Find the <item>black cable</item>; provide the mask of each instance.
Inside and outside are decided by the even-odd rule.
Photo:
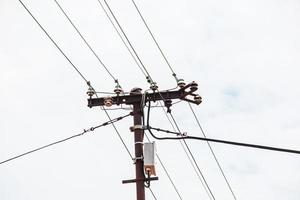
[[[52,38],[39,22],[33,15],[30,11],[21,0],[19,0],[19,1],[25,9],[30,15],[42,30],[52,42],[61,53],[67,60],[77,72],[86,83],[88,82],[87,80],[79,70],[72,62],[68,57],[62,50],[58,45]]]
[[[195,163],[196,167],[198,170],[205,184],[205,185],[209,192],[208,196],[210,197],[209,194],[211,195],[212,199],[216,200],[215,199],[214,195],[213,193],[201,170],[189,146],[185,140],[184,138],[183,141],[189,153],[192,158],[193,162]],[[179,133],[181,133],[181,132],[177,123],[175,120],[175,119],[172,114],[171,112],[170,114],[172,119]]]
[[[105,3],[111,14],[116,22],[118,26],[125,38],[128,43],[133,51],[136,57],[142,66],[142,67],[146,73],[148,78],[150,79],[150,83],[153,83],[153,81],[148,71],[140,58],[132,44],[124,31],[118,20],[114,14],[114,13],[110,7],[106,0],[104,0]],[[142,70],[141,67],[140,69]],[[98,2],[100,2],[99,0]]]
[[[253,144],[238,142],[224,140],[208,138],[192,136],[188,136],[172,137],[158,137],[153,134],[151,130],[151,129],[156,130],[163,131],[162,129],[152,128],[154,127],[148,126],[147,127],[147,131],[148,129],[152,137],[159,140],[180,140],[191,139],[196,140],[207,141],[211,142],[227,144],[231,145],[247,147],[261,149],[273,151],[275,151],[287,153],[300,154],[300,150],[288,149],[261,145]],[[168,130],[164,130],[164,133],[165,132],[169,132]],[[178,134],[180,134],[179,131]]]
[[[99,62],[111,77],[114,81],[116,83],[118,83],[118,81],[112,74],[108,69],[106,66],[95,51],[93,49],[79,30],[75,25],[73,22],[62,7],[61,6],[57,0],[54,0],[54,1],[64,15],[72,26],[76,31],[81,38],[84,42],[86,45],[97,59]]]
[[[100,125],[92,127],[86,130],[84,128],[83,132],[74,135],[57,141],[43,146],[29,151],[13,157],[6,160],[0,162],[0,165],[16,159],[24,156],[35,152],[43,149],[54,145],[57,144],[61,143],[74,138],[77,137],[81,136],[88,132],[91,132],[98,128],[112,124],[125,118],[126,117],[130,116],[132,114],[128,114],[114,119],[108,120],[110,121],[105,122]]]
[[[228,187],[231,192],[231,193],[235,200],[236,200],[236,197],[234,192],[225,174],[225,173],[222,168],[217,158],[217,157],[214,152],[213,149],[208,141],[207,140],[207,144],[217,164],[219,169],[220,169],[221,173],[224,178],[225,181]],[[188,103],[189,106],[198,125],[198,126],[200,129],[204,137],[206,138],[206,134],[205,134],[203,129],[197,116],[196,115],[196,114],[190,103]]]

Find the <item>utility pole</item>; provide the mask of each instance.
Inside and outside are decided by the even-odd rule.
[[[144,128],[142,123],[143,117],[143,107],[146,102],[153,101],[164,101],[164,105],[167,107],[167,111],[171,112],[170,108],[172,105],[172,99],[179,99],[193,103],[198,105],[202,102],[202,98],[198,95],[193,93],[198,89],[198,84],[194,82],[186,85],[182,82],[178,82],[179,89],[174,91],[158,91],[156,85],[152,86],[151,88],[154,92],[142,94],[142,89],[138,88],[132,89],[129,95],[123,95],[121,89],[118,85],[115,90],[116,96],[111,97],[91,98],[96,93],[91,89],[87,92],[90,97],[88,100],[88,107],[92,108],[96,106],[105,106],[109,107],[113,105],[119,105],[124,104],[133,106],[133,119],[134,125],[129,129],[134,133],[135,155],[134,161],[135,161],[136,176],[135,179],[121,181],[124,183],[136,183],[136,194],[137,200],[145,200],[145,182],[149,182],[154,180],[158,180],[158,177],[145,177],[144,167],[143,152],[143,148]]]
[[[143,180],[145,177],[144,172],[143,151],[143,143],[144,131],[141,126],[142,124],[142,119],[143,115],[141,105],[141,103],[136,103],[132,105],[134,106],[133,107],[134,128],[133,131],[134,131],[135,157],[136,178],[136,180]],[[144,181],[137,181],[136,184],[136,192],[137,200],[145,200],[145,194]]]

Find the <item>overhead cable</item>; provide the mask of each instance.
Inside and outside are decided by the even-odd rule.
[[[120,32],[111,18],[109,14],[104,7],[104,6],[101,2],[100,0],[97,0],[105,14],[108,19],[116,32],[124,45],[131,56],[136,64],[137,64],[139,68],[145,77],[147,77],[147,75],[144,71],[140,65],[139,61],[137,59],[130,49],[130,48],[122,36]]]
[[[153,32],[150,29],[146,21],[137,5],[134,0],[131,0],[134,6],[143,22],[148,31],[151,36],[151,37],[156,45],[162,56],[167,64],[169,68],[172,72],[172,74],[176,80],[177,82],[178,80],[176,76],[176,74],[173,69],[171,65],[166,56],[162,50],[158,42],[154,36]]]
[[[83,135],[89,132],[91,132],[101,127],[106,126],[110,124],[112,124],[125,118],[131,115],[131,113],[114,119],[108,120],[110,121],[105,122],[100,125],[92,127],[88,129],[84,129],[81,133],[77,134],[71,136],[46,145],[39,147],[21,154],[5,160],[0,162],[0,165],[16,159],[24,156],[41,150],[54,145],[64,142],[69,140]]]
[[[73,63],[69,58],[58,45],[54,40],[48,33],[44,28],[34,16],[24,3],[23,4],[22,0],[19,0],[19,1],[21,4],[34,20],[42,30],[52,42],[55,46],[60,52],[67,60],[77,72],[86,83],[88,82],[86,78],[85,77]]]
[[[89,49],[97,59],[101,65],[107,72],[114,81],[116,83],[118,83],[118,79],[116,79],[103,62],[98,55],[87,41],[85,38],[73,22],[65,11],[62,7],[57,0],[54,0],[56,4],[67,19],[72,26],[76,31],[80,37],[84,42]]]
[[[236,200],[236,197],[234,192],[225,174],[225,173],[222,168],[221,165],[218,160],[216,155],[215,154],[213,149],[208,141],[207,140],[207,144],[213,156],[215,161],[216,161],[218,167],[227,185],[234,199]],[[203,129],[197,116],[193,108],[192,109],[192,105],[188,102],[189,107],[192,112],[194,117],[201,132],[204,137],[206,138],[206,134],[205,134]]]
[[[212,199],[215,200],[215,197],[209,185],[200,168],[197,161],[196,160],[189,146],[185,140],[184,139],[182,140],[190,155],[194,163],[195,163],[196,167],[200,174],[202,179],[203,179],[205,185],[203,185],[206,191],[208,196]],[[179,133],[181,133],[181,132],[177,123],[173,115],[172,114],[171,112],[170,114],[172,119]],[[149,110],[151,109],[148,109],[148,113],[150,113]],[[147,119],[148,121],[148,118]]]
[[[127,35],[120,24],[114,13],[109,5],[106,0],[104,0],[105,4],[107,7],[110,13],[114,19],[118,26],[124,36],[126,40],[130,46],[134,53],[134,54],[138,60],[141,65],[143,69],[143,70],[140,68],[143,72],[144,69],[144,71],[147,75],[148,82],[151,84],[153,84],[153,80],[145,66],[141,59],[137,53],[135,49],[129,39]],[[98,1],[100,4],[102,3],[98,0]]]
[[[159,44],[149,26],[141,12],[136,3],[134,0],[131,0],[140,17],[152,38],[158,49],[165,61],[172,73],[172,76],[174,76],[177,82],[179,81],[174,70],[171,65],[165,54]],[[209,143],[208,141],[207,143],[214,158],[217,164],[219,169],[220,169],[221,173],[225,180],[227,185],[231,192],[235,200],[236,200],[236,197],[230,184],[219,162],[214,152]],[[197,121],[198,125],[200,124]],[[197,118],[196,120],[198,121]]]
[[[73,67],[84,80],[91,88],[95,91],[93,87],[91,86],[89,81],[87,81],[87,80],[83,75],[78,69],[66,55],[62,50],[43,27],[39,22],[33,15],[30,11],[21,0],[19,0],[19,1],[26,10],[34,20],[48,37],[53,43],[57,48],[63,55]],[[113,122],[112,125],[114,129],[121,141],[126,150],[130,156],[132,158],[133,158],[127,146],[121,136],[119,132],[115,126]],[[111,118],[106,110],[105,111],[105,112],[108,118],[111,120]]]
[[[231,145],[247,147],[259,149],[274,151],[288,153],[296,154],[300,154],[300,150],[289,149],[262,145],[246,143],[224,140],[209,138],[200,137],[192,136],[188,136],[168,137],[159,137],[153,134],[151,130],[151,129],[159,131],[167,132],[171,132],[170,131],[156,128],[149,126],[147,126],[147,131],[148,129],[152,137],[159,140],[183,140],[187,139],[196,140],[207,141],[211,142],[220,143]],[[178,132],[174,132],[172,133],[181,134]]]

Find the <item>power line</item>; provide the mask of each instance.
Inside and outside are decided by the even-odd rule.
[[[118,35],[122,42],[125,46],[127,50],[130,54],[134,61],[138,66],[145,77],[147,77],[147,75],[144,71],[140,65],[139,61],[137,59],[131,51],[130,48],[126,42],[123,38],[121,34],[111,18],[106,10],[100,0],[97,0],[105,14],[108,19],[112,25],[114,29]]]
[[[110,12],[117,24],[122,33],[126,39],[131,48],[135,54],[136,56],[133,55],[128,46],[121,35],[114,23],[107,12],[100,0],[98,0],[98,2],[105,13],[107,17],[117,33],[120,38],[128,51],[134,60],[135,62],[141,70],[142,72],[146,77],[146,78],[149,77],[151,81],[152,81],[151,77],[138,55],[130,41],[114,14],[110,7],[106,1],[104,1]],[[166,169],[158,155],[157,156],[159,159],[159,161],[168,177],[176,192],[180,199],[182,199],[181,195],[179,194],[178,190],[175,185]],[[140,64],[142,65],[147,74],[145,74],[145,73],[141,67]],[[136,57],[138,58],[139,62],[136,59]],[[149,141],[149,138],[148,139]]]
[[[209,186],[208,183],[205,178],[196,160],[189,146],[185,140],[183,138],[183,142],[189,153],[192,158],[193,162],[195,163],[196,167],[198,170],[204,182],[206,187],[204,188],[207,188],[209,193],[208,192],[208,196],[215,200],[215,198],[212,191]],[[170,115],[179,133],[181,133],[181,132],[177,123],[173,115],[172,114],[171,112]]]
[[[154,36],[153,32],[150,29],[145,19],[140,11],[140,10],[134,0],[131,0],[139,15],[148,31],[151,36],[151,37],[156,45],[162,56],[167,64],[169,68],[172,72],[172,74],[175,78],[177,82],[178,81],[176,77],[176,74],[173,69],[171,65],[166,56],[162,50],[158,42]]]
[[[180,142],[180,144],[184,151],[190,163],[198,178],[205,190],[205,191],[210,199],[214,198],[214,196],[212,194],[210,189],[208,190],[209,187],[202,172],[201,172],[200,168],[197,163],[188,145],[185,141],[179,140]],[[179,127],[175,120],[175,119],[171,113],[170,114],[175,125],[175,126],[173,124],[164,108],[162,106],[161,102],[159,102],[164,112],[164,113],[172,127],[174,131],[176,130],[175,127],[176,126],[177,129],[180,133]],[[161,98],[165,101],[160,92],[158,91]],[[148,112],[151,106],[149,105],[148,108]],[[202,180],[203,178],[204,182]],[[149,103],[150,104],[150,100]]]
[[[30,11],[21,0],[19,0],[19,1],[26,10],[34,20],[48,37],[53,43],[57,48],[64,56],[73,67],[78,73],[85,81],[89,86],[90,84],[89,80],[88,82],[87,80],[78,69],[66,55],[48,33],[39,22],[33,15]],[[120,139],[126,150],[129,154],[131,158],[133,158],[129,150],[121,136],[119,132],[113,123],[112,124],[112,125],[117,134]],[[105,109],[104,109],[107,116],[111,121],[111,118]],[[94,88],[93,90],[95,91]]]
[[[176,193],[179,198],[179,199],[183,200],[183,199],[180,193],[179,192],[179,191],[171,177],[167,169],[162,161],[162,160],[158,154],[157,152],[156,155],[156,156],[159,162],[167,176],[172,186]],[[142,122],[144,127],[145,125],[145,118],[144,109],[142,109],[143,115],[143,120]],[[148,142],[150,142],[150,140],[147,134],[145,132],[146,139],[147,137]],[[144,102],[143,100],[142,105],[145,105],[145,98],[143,98]],[[145,92],[144,94],[146,94]]]
[[[98,0],[98,2],[105,13],[107,17],[112,25],[128,51],[133,59],[140,69],[146,78],[149,77],[151,81],[152,80],[149,73],[148,72],[143,63],[136,52],[129,39],[118,21],[110,7],[105,0],[105,3],[114,19],[116,22],[119,28],[126,39],[129,45],[131,46],[129,47],[125,41],[121,35],[121,34],[117,28],[106,10],[100,0]],[[176,192],[180,199],[182,199],[182,198],[172,179],[169,174],[166,168],[163,163],[158,154],[157,155],[158,159],[164,170],[167,175],[167,176]],[[130,48],[131,47],[134,52],[135,53],[136,57],[135,57],[131,51]],[[143,66],[144,70],[141,68],[140,64]],[[148,137],[146,136],[149,142],[150,141]],[[137,57],[138,58],[138,60],[135,58]],[[145,69],[146,73],[144,71]]]
[[[110,124],[112,124],[125,118],[131,115],[131,113],[126,115],[113,119],[108,120],[110,121],[105,122],[100,125],[92,127],[86,130],[84,129],[81,133],[77,134],[74,135],[57,141],[40,147],[26,152],[8,159],[0,162],[0,165],[16,159],[24,156],[41,150],[54,145],[64,142],[69,140],[83,135],[89,132],[91,132],[101,127],[106,126]]]
[[[207,145],[208,145],[211,152],[217,164],[219,169],[220,169],[222,176],[223,176],[225,181],[235,200],[236,200],[236,197],[234,192],[224,172],[217,158],[217,157],[214,152],[213,149],[208,141],[207,140]],[[188,104],[190,108],[190,110],[191,110],[200,130],[205,138],[206,138],[206,134],[205,134],[203,129],[197,116],[195,112],[190,103],[188,103]]]
[[[154,199],[157,200],[156,196],[151,188],[150,187],[148,188]]]
[[[180,195],[179,191],[171,177],[169,173],[161,159],[159,155],[158,154],[157,152],[156,155],[156,156],[159,162],[167,176],[175,191],[178,197],[182,200],[183,200],[181,195]],[[146,137],[149,142],[150,142],[150,140],[147,134],[145,134]]]
[[[52,42],[55,46],[67,60],[77,72],[86,83],[88,82],[86,78],[84,76],[79,70],[68,57],[62,50],[58,45],[48,33],[39,22],[33,15],[31,12],[22,1],[23,0],[19,0],[19,1],[21,4],[34,20],[42,30]]]
[[[183,140],[188,139],[206,141],[218,143],[221,143],[231,145],[247,147],[259,149],[281,152],[287,153],[300,154],[300,150],[289,149],[276,147],[260,145],[247,143],[237,142],[232,141],[224,140],[209,138],[199,137],[193,136],[189,136],[171,137],[159,137],[155,136],[153,133],[151,134],[155,139],[162,140]],[[152,126],[147,126],[148,131],[149,130],[153,129],[154,130],[166,132],[170,132],[171,131],[159,129],[151,127]],[[174,132],[172,133],[181,134],[178,132]]]
[[[148,31],[157,47],[165,61],[171,71],[173,76],[175,77],[176,81],[178,81],[176,74],[166,56],[162,50],[158,42],[154,36],[153,32],[152,32],[147,23],[140,10],[134,0],[131,0],[139,15]],[[236,198],[236,197],[231,186],[230,185],[228,180],[217,158],[212,148],[209,143],[208,141],[207,143],[214,158],[225,180],[227,185],[231,192],[234,198],[235,200]],[[192,111],[202,132],[205,138],[205,135],[202,128],[201,127],[199,121],[195,115],[193,111]]]
[[[148,71],[140,58],[132,44],[127,36],[119,22],[114,13],[109,5],[106,0],[104,0],[105,3],[110,13],[114,19],[118,26],[124,36],[126,40],[130,46],[139,62],[146,73],[147,74],[148,82],[149,80],[152,85],[153,81]],[[97,1],[101,4],[99,0]],[[140,69],[143,71],[141,68]]]
[[[112,123],[112,125],[119,138],[123,145],[129,155],[131,159],[132,161],[133,159],[133,157],[128,148],[126,144],[120,134],[120,133],[116,127],[114,123]],[[105,112],[105,113],[110,120],[111,118],[106,109],[104,107],[102,108]]]
[[[84,42],[86,45],[97,59],[99,62],[111,77],[115,82],[116,83],[118,83],[118,81],[112,74],[103,62],[98,55],[93,49],[79,30],[70,18],[65,11],[61,6],[57,0],[54,0],[54,1],[64,15],[72,26],[76,31],[80,37]]]

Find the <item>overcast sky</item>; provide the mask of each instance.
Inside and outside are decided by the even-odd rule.
[[[135,0],[178,76],[188,82],[195,81],[199,83],[199,93],[203,98],[203,104],[194,107],[207,137],[296,149],[300,150],[300,88],[300,55],[300,2],[296,0],[162,0]],[[17,0],[0,0],[0,89],[1,93],[0,116],[0,161],[32,149],[81,132],[85,128],[107,121],[105,113],[98,108],[87,108],[87,86],[72,67],[41,30]],[[121,180],[134,178],[134,165],[112,127],[103,127],[92,133],[29,155],[13,161],[0,165],[0,200],[107,199],[135,199],[135,188],[133,184],[122,185]],[[217,144],[211,144],[238,200],[298,200],[300,196],[300,156],[289,154]],[[128,53],[96,0],[58,0],[82,33],[126,91],[130,91],[134,87],[149,88],[145,78]],[[24,2],[57,43],[98,91],[112,92],[115,85],[112,79],[100,65],[63,15],[53,0],[24,0]],[[131,0],[108,0],[110,5],[154,80],[161,90],[174,88],[175,81],[133,6]],[[184,200],[209,199],[178,141],[157,141],[157,150]],[[206,144],[199,141],[188,141],[191,149],[209,185],[217,200],[229,200],[233,198]],[[171,107],[180,128],[190,135],[202,136],[187,103],[182,102]],[[158,199],[179,199],[161,166],[156,164],[159,181],[152,182],[151,187]],[[133,154],[133,136],[129,129],[133,119],[127,118],[115,124]],[[153,126],[173,130],[161,108],[153,108],[151,122]],[[108,111],[114,117],[127,114],[127,110]],[[154,199],[147,189],[146,199]]]

